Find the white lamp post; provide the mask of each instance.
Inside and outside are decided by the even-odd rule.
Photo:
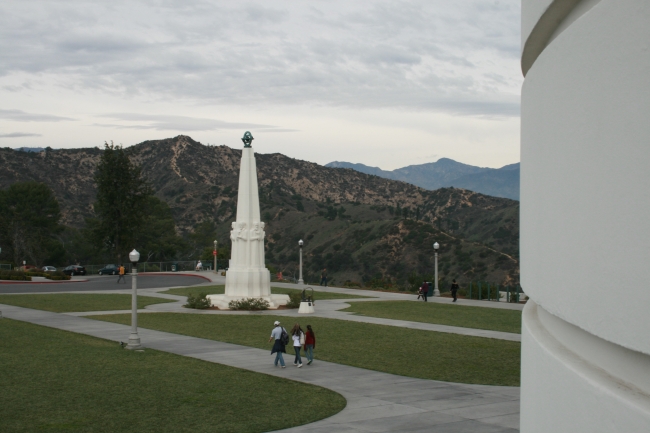
[[[129,258],[133,265],[132,274],[132,321],[131,332],[127,346],[124,348],[132,350],[141,349],[140,339],[137,330],[137,264],[140,258],[140,253],[134,249],[129,255]]]
[[[434,262],[435,266],[434,281],[434,297],[439,297],[440,293],[438,285],[438,253],[439,245],[436,241],[433,245],[434,251]]]
[[[214,257],[214,273],[217,273],[217,242],[218,244],[217,240],[214,240],[214,253],[213,251]]]
[[[302,285],[303,283],[304,285],[302,270],[302,248],[304,243],[302,239],[298,242],[300,250],[299,255],[299,277],[298,284]]]

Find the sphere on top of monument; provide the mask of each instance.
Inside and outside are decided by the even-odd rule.
[[[252,140],[254,139],[252,135],[249,131],[246,131],[242,139],[243,143],[244,141],[245,148],[250,148],[251,146]]]

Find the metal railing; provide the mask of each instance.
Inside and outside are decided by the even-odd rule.
[[[506,286],[502,287],[497,284],[482,282],[469,282],[466,292],[467,298],[472,299],[492,301],[500,302],[501,301],[518,303],[522,300],[525,300],[526,297],[522,290],[520,285],[512,286]]]

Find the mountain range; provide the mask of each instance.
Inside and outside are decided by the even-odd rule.
[[[452,187],[466,189],[488,195],[519,200],[520,163],[516,163],[507,165],[498,169],[473,166],[461,163],[448,158],[441,158],[436,162],[409,166],[390,171],[383,170],[377,167],[373,167],[362,164],[337,161],[326,164],[325,167],[354,169],[359,172],[394,180],[407,182],[426,189],[433,190],[446,187]]]
[[[401,181],[392,180],[355,171],[332,168],[278,154],[256,153],[262,218],[267,224],[266,256],[269,267],[295,274],[298,263],[297,241],[304,239],[305,280],[310,281],[317,279],[321,269],[327,268],[335,283],[382,281],[387,284],[402,283],[419,275],[430,275],[433,268],[433,242],[440,242],[440,268],[442,278],[457,278],[460,282],[480,279],[502,284],[518,283],[519,202],[512,200],[485,195],[461,188],[442,188],[432,191]],[[229,231],[236,214],[238,179],[241,150],[223,146],[206,146],[185,135],[167,139],[146,141],[128,148],[130,158],[141,165],[157,196],[170,206],[178,233],[186,237],[206,222],[216,225],[215,235],[220,245],[229,245]],[[92,217],[96,191],[93,175],[103,150],[95,148],[44,150],[40,152],[26,152],[0,148],[0,189],[20,181],[36,181],[45,183],[52,189],[61,206],[62,223],[70,227],[83,228],[87,217]],[[206,247],[211,247],[213,237],[206,240]]]

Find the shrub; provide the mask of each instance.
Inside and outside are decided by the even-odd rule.
[[[70,280],[72,276],[69,276],[60,271],[56,271],[58,272],[48,273],[44,273],[44,278],[56,281],[61,280]]]
[[[289,294],[290,301],[286,304],[286,308],[299,308],[302,300],[301,293],[294,292]]]
[[[195,297],[191,292],[187,298],[187,302],[184,306],[187,308],[200,309],[206,309],[212,307],[211,301],[207,297],[207,293],[199,293],[199,295]]]
[[[28,276],[25,272],[19,271],[0,271],[0,280],[4,280],[27,281],[32,281],[31,276]]]
[[[265,300],[257,298],[244,298],[244,299],[229,301],[229,308],[232,310],[265,310],[270,307],[269,302]]]

